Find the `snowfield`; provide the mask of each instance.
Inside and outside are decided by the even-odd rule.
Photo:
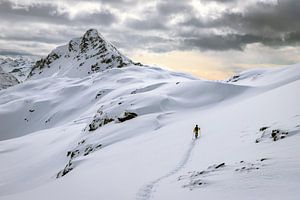
[[[300,105],[300,64],[274,69],[257,69],[244,72],[226,81],[213,81],[201,80],[189,75],[134,63],[123,55],[94,30],[89,30],[83,37],[71,40],[74,48],[59,47],[36,65],[23,83],[0,91],[0,200],[41,199],[49,200],[58,199],[154,200],[238,199],[281,199],[298,200],[300,196]],[[197,123],[201,128],[200,139],[193,140],[193,128]],[[95,70],[94,62],[98,63]]]

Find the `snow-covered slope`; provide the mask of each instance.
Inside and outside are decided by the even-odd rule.
[[[89,53],[81,59],[83,63],[99,62],[99,70],[92,73],[89,63],[78,69],[75,60],[74,65],[68,64],[66,54],[43,67],[34,69],[28,81],[0,92],[0,163],[0,200],[27,199],[107,199],[111,200],[184,199],[283,199],[298,199],[300,194],[298,190],[300,174],[300,108],[298,99],[300,95],[300,65],[289,66],[274,70],[264,70],[260,78],[252,79],[254,72],[246,72],[245,79],[233,83],[200,80],[185,74],[166,71],[155,67],[133,65],[129,60],[125,67],[119,69],[117,64],[110,65],[103,64],[101,58],[90,57]],[[201,137],[197,140],[193,140],[193,129],[196,123],[201,127]],[[109,44],[101,36],[104,44]],[[119,63],[114,58],[111,63]]]
[[[245,71],[239,74],[235,75],[226,82],[231,83],[233,83],[237,85],[260,86],[270,86],[272,87],[281,86],[287,83],[289,83],[298,80],[299,76],[299,64],[295,64],[285,68],[279,67],[275,68],[257,69],[253,69]]]
[[[55,76],[60,77],[83,77],[93,73],[103,71],[107,69],[114,68],[121,68],[130,64],[133,64],[132,61],[120,53],[111,43],[107,41],[94,29],[89,29],[82,37],[73,39],[66,45],[60,46],[53,50],[47,57],[37,61],[35,65],[29,75],[27,79],[37,79],[43,77]]]
[[[156,93],[161,89],[165,90],[179,81],[184,80],[194,80],[191,77],[165,71],[160,69],[148,67],[143,68],[133,65],[126,68],[109,69],[104,72],[83,78],[62,78],[52,77],[29,81],[0,93],[1,97],[0,102],[0,119],[1,117],[0,126],[2,127],[0,140],[17,137],[39,130],[46,129],[65,124],[77,119],[83,114],[85,118],[90,119],[96,114],[98,109],[102,108],[103,112],[107,113],[109,118],[115,118],[122,114],[125,110],[132,110],[140,114],[156,112],[165,109],[164,106],[172,106],[163,102],[179,102],[184,105],[186,103],[180,99],[173,100],[173,98],[166,99],[163,91]],[[169,94],[174,89],[170,88]]]

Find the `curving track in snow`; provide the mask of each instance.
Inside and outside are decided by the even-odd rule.
[[[140,188],[136,196],[136,199],[139,200],[148,200],[152,197],[154,192],[155,192],[155,188],[157,188],[159,183],[164,179],[165,179],[175,174],[183,168],[187,163],[195,146],[196,142],[196,140],[194,140],[190,143],[189,147],[184,155],[181,160],[176,167],[164,175],[152,181]]]

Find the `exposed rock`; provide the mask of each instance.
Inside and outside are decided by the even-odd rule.
[[[90,146],[86,148],[84,152],[84,156],[88,155],[89,153],[93,151],[93,148]]]
[[[125,112],[123,115],[123,117],[119,117],[118,120],[121,122],[123,122],[134,118],[138,116],[136,113],[130,112]]]
[[[256,143],[258,143],[264,140],[268,140],[266,139],[270,138],[274,141],[276,141],[280,139],[284,139],[288,134],[288,131],[284,131],[279,129],[269,129],[269,127],[262,127],[261,129],[260,127],[260,132],[262,132],[260,137],[255,140]]]
[[[259,131],[264,131],[270,127],[261,127]]]
[[[215,169],[217,169],[221,167],[224,167],[225,165],[225,163],[221,163],[221,164],[215,166]]]
[[[277,141],[277,140],[285,138],[288,134],[288,132],[286,131],[284,131],[277,129],[273,130],[272,131],[271,136],[273,139],[273,141]]]
[[[114,121],[114,119],[110,118],[105,115],[101,113],[97,113],[94,117],[93,121],[89,124],[89,131],[91,131],[95,130],[100,127]]]
[[[65,167],[65,168],[58,173],[56,177],[57,178],[59,178],[64,176],[68,173],[73,170],[74,167],[72,162],[69,162]]]
[[[59,56],[56,52],[52,51],[46,58],[43,58],[37,61],[30,72],[28,76],[29,77],[33,76],[35,73],[35,71],[39,70],[39,72],[43,72],[41,70],[46,67],[50,68],[50,64],[62,56],[60,54]]]
[[[93,120],[89,125],[89,131],[91,131],[95,130],[100,126],[101,122],[101,116],[97,114],[93,117],[95,118]]]
[[[234,76],[230,78],[227,82],[237,82],[239,80],[240,76],[238,75],[234,75]]]

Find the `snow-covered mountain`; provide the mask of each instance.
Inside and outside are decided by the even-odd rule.
[[[184,199],[283,199],[298,199],[300,194],[298,190],[300,174],[300,108],[298,99],[300,95],[300,64],[276,69],[256,70],[245,72],[228,81],[211,81],[201,80],[182,73],[171,72],[160,68],[135,64],[120,53],[108,42],[94,30],[89,30],[84,36],[54,50],[45,58],[37,62],[27,81],[15,86],[0,91],[0,181],[0,200],[35,199],[107,199],[111,200]],[[196,123],[202,128],[199,140],[193,140],[193,129]]]
[[[94,29],[89,29],[82,37],[73,39],[66,45],[60,46],[53,50],[47,57],[37,61],[29,75],[27,79],[35,79],[43,77],[55,76],[62,77],[83,77],[93,73],[103,71],[107,69],[114,68],[121,68],[130,64],[133,64],[132,61],[120,53],[112,44],[107,41]]]
[[[19,82],[15,77],[10,74],[6,72],[0,67],[0,90],[3,89],[5,89],[14,85],[18,84]]]
[[[14,58],[8,57],[0,57],[0,67],[7,73],[8,73],[16,78],[19,82],[23,82],[27,77],[36,61],[37,57],[31,56],[18,56]]]

